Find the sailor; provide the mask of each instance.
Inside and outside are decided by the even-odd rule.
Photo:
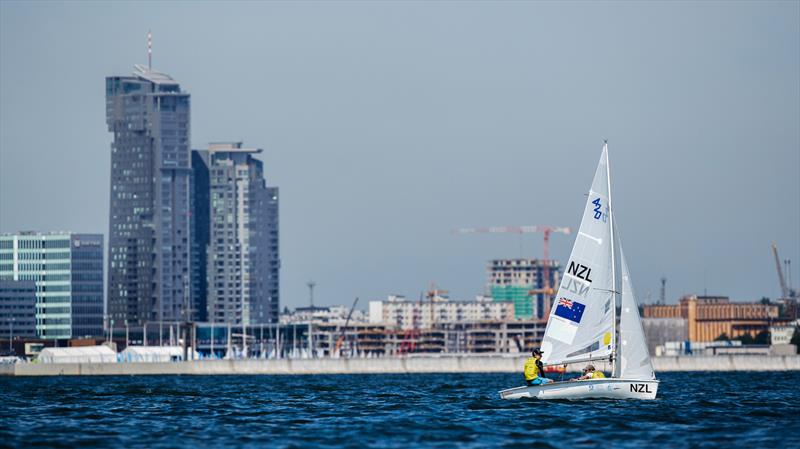
[[[544,369],[541,360],[543,352],[539,349],[534,349],[532,352],[532,357],[526,360],[524,367],[524,373],[526,384],[530,386],[544,384],[552,381],[551,379],[547,379],[544,375]]]
[[[596,371],[594,366],[590,364],[586,366],[583,370],[583,375],[578,378],[578,380],[595,379],[603,379],[606,377],[602,371]]]

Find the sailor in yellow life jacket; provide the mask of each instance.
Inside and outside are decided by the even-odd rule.
[[[597,379],[602,379],[607,378],[602,371],[596,371],[594,365],[587,365],[583,370],[583,375],[576,380]]]
[[[526,360],[524,367],[524,373],[526,384],[530,386],[535,385],[540,385],[545,383],[552,382],[552,380],[545,377],[543,365],[541,361],[542,351],[538,349],[532,350],[532,357]]]

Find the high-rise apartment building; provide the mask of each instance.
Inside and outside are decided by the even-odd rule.
[[[106,114],[108,129],[113,134],[111,164],[108,299],[109,319],[135,326],[155,321],[180,321],[193,319],[190,272],[190,249],[191,245],[190,220],[190,96],[168,75],[137,65],[132,76],[113,76],[106,78]]]
[[[558,262],[551,260],[546,270],[544,261],[537,259],[499,259],[490,261],[487,269],[488,277],[488,292],[495,301],[510,301],[514,303],[515,319],[546,318],[549,311],[550,305],[544,290],[548,287],[546,280],[545,272],[549,270],[549,287],[555,291],[558,287],[560,280]]]
[[[31,281],[35,283],[36,308],[35,313],[36,322],[35,327],[37,336],[48,339],[64,339],[103,336],[103,236],[99,234],[77,234],[65,232],[45,233],[24,232],[16,234],[0,234],[0,281]]]
[[[243,147],[241,142],[211,144],[208,150],[193,152],[194,181],[193,186],[195,208],[192,215],[197,251],[205,246],[205,254],[193,257],[200,263],[205,263],[205,280],[198,279],[202,274],[199,267],[194,272],[194,283],[206,290],[206,312],[208,321],[245,324],[274,323],[278,321],[279,303],[279,272],[280,266],[278,232],[278,188],[266,186],[262,162],[253,156],[263,150]]]

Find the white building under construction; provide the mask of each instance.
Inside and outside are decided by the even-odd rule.
[[[514,319],[514,303],[507,301],[500,302],[484,297],[477,297],[475,301],[451,301],[447,297],[436,295],[431,299],[423,301],[414,301],[398,295],[390,295],[386,301],[370,301],[369,306],[369,323],[381,323],[395,326],[400,329],[430,329],[441,323],[450,323],[486,321],[510,321]]]

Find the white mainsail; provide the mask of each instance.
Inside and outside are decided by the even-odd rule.
[[[589,194],[579,230],[555,300],[550,313],[541,348],[544,353],[542,361],[546,364],[557,364],[611,357],[614,347],[614,317],[615,313],[614,294],[612,219],[609,204],[608,152],[605,144],[602,153]]]
[[[656,379],[650,358],[634,292],[627,264],[620,243],[619,246],[619,258],[621,265],[622,282],[621,303],[618,356],[619,362],[619,376],[624,379],[647,380]]]

